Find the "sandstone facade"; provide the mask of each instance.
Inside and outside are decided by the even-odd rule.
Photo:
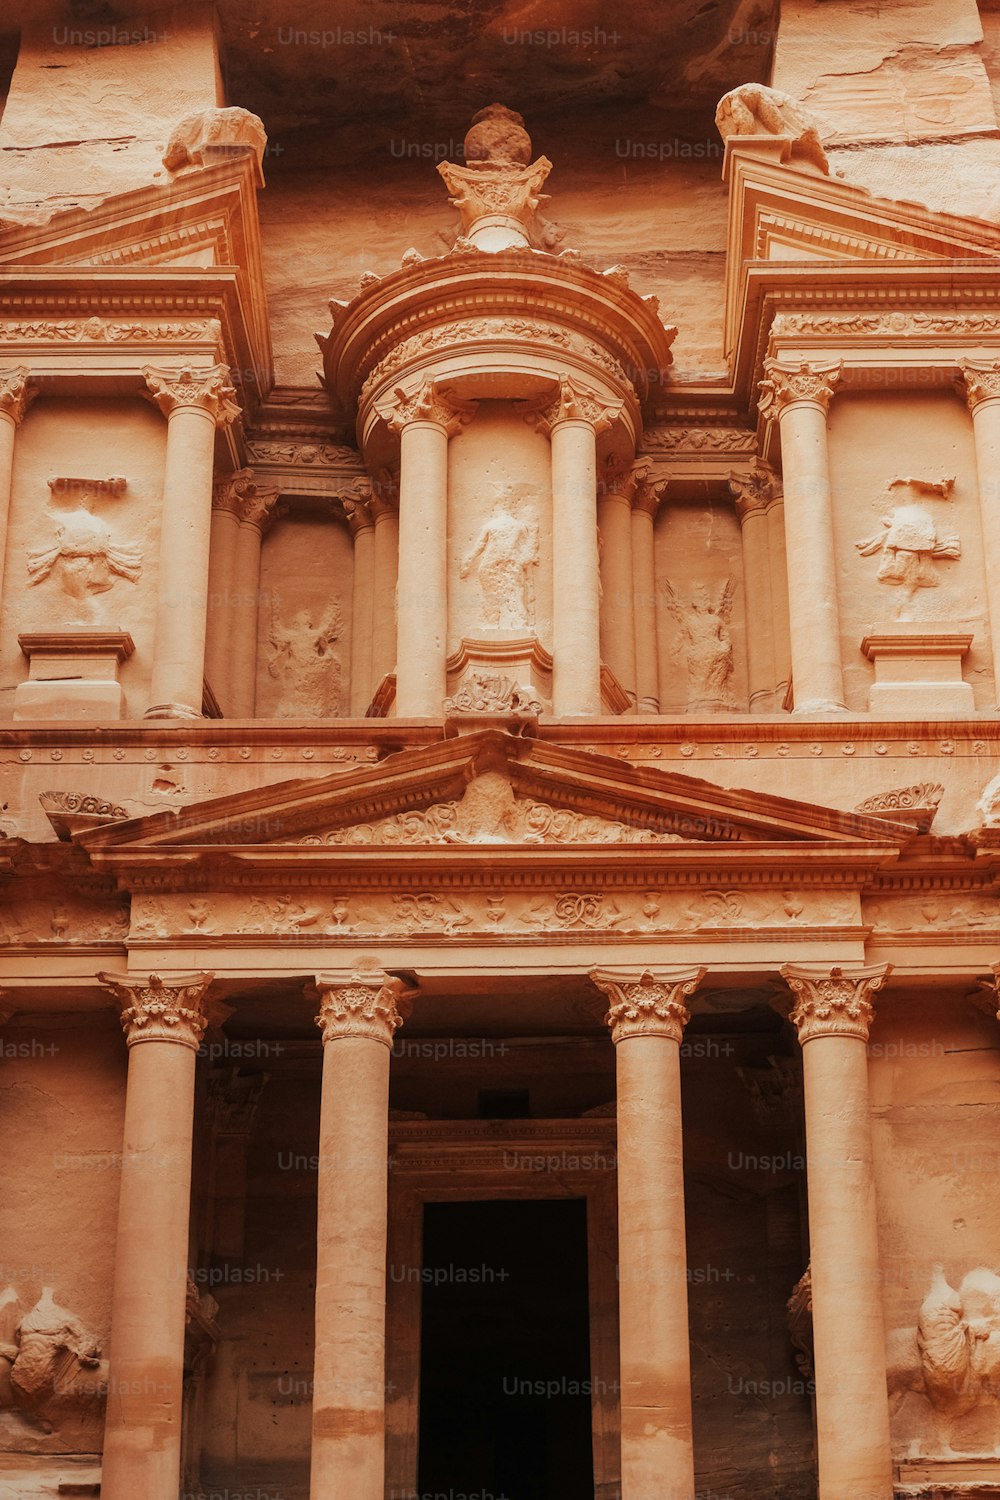
[[[503,2],[486,13],[282,0],[253,22],[236,0],[85,16],[57,0],[14,16],[0,147],[0,1500],[100,1493],[104,1500],[902,1500],[1000,1494],[1000,713],[1000,35],[986,0],[875,7],[852,0],[630,4],[612,20],[565,4],[540,28]]]

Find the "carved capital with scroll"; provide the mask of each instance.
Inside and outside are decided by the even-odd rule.
[[[226,426],[242,414],[235,400],[236,392],[229,379],[229,368],[220,364],[206,369],[188,367],[168,368],[145,366],[142,371],[146,384],[148,397],[168,419],[179,409],[189,408],[205,412],[219,426]]]
[[[839,966],[785,965],[779,971],[796,998],[790,1017],[797,1030],[800,1043],[827,1036],[849,1037],[867,1042],[874,1012],[870,996],[883,987],[893,966],[885,965],[846,970]]]
[[[232,473],[216,483],[213,490],[212,510],[226,510],[233,514],[241,523],[254,526],[263,533],[280,512],[277,507],[280,491],[276,486],[259,483],[252,468],[243,468]]]
[[[797,365],[787,365],[774,358],[769,358],[764,363],[765,378],[760,384],[761,396],[759,405],[762,413],[768,417],[780,417],[787,408],[795,404],[807,404],[820,407],[825,413],[842,377],[842,362],[824,366],[803,362]]]
[[[102,972],[97,977],[113,993],[121,1008],[121,1019],[128,1047],[147,1042],[170,1042],[198,1050],[209,1020],[205,1007],[205,998],[215,975],[207,972],[180,973],[163,978],[158,974],[117,974]]]
[[[320,996],[320,1010],[315,1019],[325,1044],[348,1037],[372,1040],[391,1048],[395,1032],[402,1025],[416,991],[402,980],[389,975],[383,970],[366,968],[346,973],[320,973],[315,977]]]
[[[987,401],[1000,399],[1000,361],[963,361],[960,366],[961,375],[956,384],[959,393],[965,397],[970,410],[974,413],[977,407]]]
[[[38,393],[37,387],[30,384],[30,372],[27,366],[21,365],[0,370],[0,415],[5,416],[18,426]]]
[[[655,970],[637,970],[597,969],[590,971],[590,979],[609,999],[609,1008],[606,1018],[614,1044],[638,1036],[661,1036],[680,1043],[690,1014],[684,1002],[699,986],[708,970],[698,967]]]
[[[621,417],[623,408],[621,403],[608,402],[580,385],[569,376],[563,374],[559,379],[558,392],[554,399],[550,396],[537,402],[523,404],[521,408],[525,421],[548,434],[557,426],[564,423],[586,423],[597,434],[607,430]]]
[[[476,403],[460,402],[441,390],[433,380],[427,379],[416,391],[408,393],[402,387],[395,389],[393,402],[379,405],[378,412],[393,433],[401,434],[406,427],[413,423],[433,424],[443,428],[450,438],[472,419],[477,409]]]

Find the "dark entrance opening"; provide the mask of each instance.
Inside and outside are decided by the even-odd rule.
[[[506,1500],[594,1500],[591,1414],[586,1211],[585,1200],[508,1200],[426,1204],[424,1226],[419,1473],[419,1494],[476,1494]]]

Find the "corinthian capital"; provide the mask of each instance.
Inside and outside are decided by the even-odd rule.
[[[12,420],[18,426],[38,393],[37,388],[29,383],[30,371],[27,366],[21,365],[0,370],[0,412]]]
[[[348,973],[320,973],[315,977],[321,1000],[319,1013],[315,1019],[321,1030],[324,1044],[346,1037],[369,1039],[391,1048],[395,1031],[402,1025],[414,991],[401,980],[377,969],[361,969]]]
[[[765,360],[765,379],[760,382],[761,398],[759,405],[763,414],[768,417],[778,417],[788,406],[798,403],[812,404],[826,411],[842,375],[842,361],[823,366],[803,362],[798,365],[786,365],[773,358]]]
[[[960,366],[961,372],[957,385],[960,394],[964,395],[970,410],[974,412],[982,402],[1000,398],[1000,361],[985,362],[971,361],[963,361]]]
[[[253,468],[243,468],[226,476],[214,485],[212,506],[214,510],[227,510],[243,523],[255,526],[263,532],[277,514],[276,507],[280,492],[276,486],[258,483]]]
[[[164,979],[154,972],[146,975],[102,973],[96,977],[113,993],[121,1008],[121,1019],[128,1047],[147,1042],[165,1042],[179,1044],[197,1051],[208,1022],[204,1004],[206,994],[214,978],[213,974],[204,972],[182,973]]]
[[[148,397],[168,419],[175,410],[187,407],[207,412],[220,427],[226,425],[240,416],[240,408],[234,399],[236,392],[229,380],[228,366],[220,364],[206,369],[188,367],[170,368],[144,367],[142,373],[146,383]]]
[[[460,402],[439,389],[435,381],[428,379],[415,392],[407,393],[402,387],[395,389],[393,402],[380,405],[377,410],[392,432],[401,433],[410,423],[419,422],[438,425],[451,437],[471,420],[477,409],[476,403]]]
[[[782,486],[780,478],[766,461],[758,458],[747,471],[734,471],[730,473],[728,487],[735,499],[737,512],[741,521],[759,511],[766,511],[773,501],[782,498]]]
[[[596,434],[608,429],[620,418],[623,409],[621,403],[609,403],[576,383],[569,376],[563,375],[559,379],[559,389],[555,399],[548,397],[539,402],[527,403],[522,406],[522,413],[526,421],[549,434],[560,423],[579,422],[590,424]]]
[[[839,966],[785,965],[779,971],[797,999],[789,1017],[796,1027],[801,1045],[823,1035],[855,1038],[867,1042],[874,1011],[870,996],[883,987],[893,966],[888,964],[846,971]]]
[[[703,967],[638,970],[597,969],[590,972],[591,981],[609,998],[609,1008],[606,1019],[615,1044],[634,1036],[659,1036],[680,1042],[690,1014],[683,1001],[695,991],[708,971]]]

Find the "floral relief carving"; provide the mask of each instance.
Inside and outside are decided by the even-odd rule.
[[[30,321],[0,321],[0,343],[77,342],[140,343],[198,340],[217,345],[222,337],[222,326],[218,319],[198,319],[182,321],[121,322],[94,316],[86,319],[73,319]]]
[[[554,399],[522,404],[522,412],[526,421],[549,434],[556,425],[565,422],[586,422],[598,434],[610,428],[621,416],[623,409],[621,403],[609,403],[564,374],[559,379],[558,393]]]
[[[324,1044],[346,1037],[363,1038],[391,1047],[395,1031],[404,1023],[399,1008],[399,1002],[412,993],[401,980],[376,969],[360,969],[345,977],[326,974],[317,974],[316,981],[321,997],[320,1011],[315,1020],[321,1030]]]
[[[884,986],[892,966],[886,965],[847,972],[838,965],[822,970],[786,964],[779,971],[797,999],[790,1016],[802,1044],[817,1037],[834,1036],[850,1037],[867,1042],[874,1012],[870,996]]]
[[[734,657],[730,626],[734,602],[735,580],[729,576],[722,585],[713,588],[703,585],[690,592],[686,604],[681,601],[669,580],[664,580],[666,605],[679,626],[679,633],[675,650],[683,659],[688,681],[687,706],[689,711],[700,710],[709,712],[731,710],[735,705],[731,684],[734,668]]]
[[[650,1036],[666,1037],[679,1043],[690,1017],[685,1000],[695,992],[707,972],[705,966],[671,971],[660,976],[646,969],[640,973],[600,969],[591,971],[590,978],[610,1001],[606,1019],[615,1045],[631,1037]]]
[[[220,426],[226,426],[241,416],[240,408],[234,399],[236,392],[229,378],[229,368],[220,364],[209,368],[195,368],[191,366],[168,368],[144,367],[142,373],[146,382],[148,397],[168,419],[177,408],[191,407],[204,411]]]
[[[27,366],[17,366],[0,370],[0,411],[12,420],[18,426],[37,395],[37,387],[30,383],[30,372]]]
[[[789,365],[770,357],[764,364],[765,378],[760,384],[761,395],[759,403],[761,413],[767,417],[779,417],[788,406],[802,401],[827,410],[842,376],[842,362],[823,366],[802,362],[797,365]]]
[[[648,451],[676,452],[685,450],[714,452],[728,454],[752,454],[756,447],[756,436],[754,432],[736,428],[662,427],[651,427],[645,431],[643,439],[644,448]]]
[[[927,313],[898,310],[889,312],[853,313],[778,313],[772,325],[772,332],[778,336],[789,334],[897,334],[905,336],[915,334],[978,334],[1000,332],[1000,317],[994,314],[958,313]]]
[[[263,532],[279,512],[276,508],[280,492],[278,486],[261,483],[254,470],[247,466],[228,475],[213,486],[212,510],[228,510],[243,523],[255,526]]]
[[[429,378],[414,392],[408,393],[402,388],[396,389],[394,402],[379,407],[379,413],[392,432],[401,433],[407,425],[416,422],[434,424],[443,428],[451,437],[472,419],[477,408],[475,403],[460,402],[450,397]]]
[[[273,602],[268,638],[268,674],[279,683],[276,717],[283,718],[299,716],[334,717],[342,710],[343,670],[340,654],[333,648],[344,630],[340,599],[333,597],[321,618],[316,618],[316,611],[308,607],[297,610],[287,624],[279,621]]]
[[[542,712],[543,705],[529,685],[518,684],[513,678],[477,670],[469,673],[456,693],[444,702],[445,715],[480,713],[499,713],[515,717],[532,718]]]
[[[140,976],[99,973],[97,977],[112,991],[121,1008],[121,1022],[129,1046],[150,1042],[173,1042],[197,1050],[208,1022],[204,1009],[205,996],[214,978],[210,973],[171,975],[167,981],[156,973]]]

